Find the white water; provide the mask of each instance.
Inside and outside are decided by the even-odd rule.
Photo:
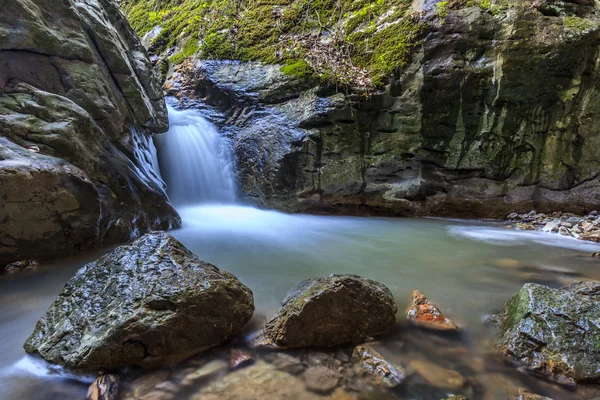
[[[204,203],[233,203],[236,198],[236,187],[231,148],[227,140],[220,135],[216,127],[208,121],[196,110],[177,110],[168,106],[170,125],[170,130],[165,134],[156,136],[156,141],[160,162],[160,170],[164,179],[168,184],[168,193],[171,200],[176,206]]]

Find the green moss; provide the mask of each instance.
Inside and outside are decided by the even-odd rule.
[[[346,43],[336,43],[335,47],[326,52],[338,52],[351,60],[349,65],[368,72],[375,82],[381,82],[384,77],[405,65],[423,29],[423,24],[412,22],[410,15],[412,0],[185,0],[121,0],[121,5],[133,27],[139,35],[143,35],[158,25],[163,28],[152,44],[154,53],[162,53],[174,47],[181,49],[168,60],[174,65],[195,54],[202,58],[223,59],[257,60],[268,63],[285,63],[284,72],[309,78],[310,60],[306,46],[298,42],[308,37],[318,38],[340,31]],[[320,76],[334,78],[340,72],[319,71]]]
[[[169,59],[170,63],[177,64],[185,59],[195,54],[200,48],[198,45],[197,41],[192,38],[189,38],[186,43],[182,51],[173,55]]]
[[[570,30],[580,32],[586,32],[594,29],[598,27],[598,24],[590,19],[582,18],[575,16],[569,16],[564,18],[564,26]]]
[[[294,76],[302,78],[308,78],[314,76],[314,71],[306,61],[302,60],[298,60],[294,62],[291,62],[282,67],[281,70],[283,73],[289,76]]]

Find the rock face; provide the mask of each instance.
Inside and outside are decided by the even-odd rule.
[[[165,233],[147,234],[130,245],[121,247],[82,268],[67,284],[57,299],[39,322],[24,347],[28,353],[36,353],[46,360],[72,369],[90,371],[162,361],[180,355],[189,355],[219,344],[241,330],[254,313],[253,293],[232,275],[200,260],[175,239]]]
[[[3,5],[0,22],[0,265],[23,259],[62,256],[101,244],[129,240],[150,229],[166,229],[180,225],[180,219],[167,201],[164,184],[152,165],[155,152],[151,139],[152,132],[164,132],[167,127],[166,109],[159,82],[141,44],[112,0],[52,1],[15,0]]]
[[[287,295],[283,301],[281,310],[267,323],[264,333],[265,340],[282,348],[320,346],[331,346],[349,343],[359,343],[368,337],[388,333],[394,326],[397,307],[390,291],[383,284],[354,275],[334,275],[324,278],[317,278],[304,281],[295,286]]]
[[[600,282],[574,284],[564,289],[553,289],[535,284],[526,284],[505,306],[498,320],[501,333],[499,348],[506,355],[524,364],[532,371],[550,376],[557,379],[575,382],[600,382],[600,345],[598,341],[600,337],[600,304],[596,296],[599,291]]]
[[[596,126],[600,119],[597,60],[600,42],[597,3],[589,1],[520,1],[484,2],[494,6],[448,8],[446,16],[436,15],[436,1],[418,2],[429,6],[424,10],[418,9],[426,23],[421,44],[415,48],[410,63],[392,77],[387,89],[364,100],[358,94],[348,94],[282,73],[277,66],[235,62],[190,60],[177,68],[168,83],[173,95],[203,99],[223,112],[222,126],[234,139],[242,193],[258,204],[290,211],[369,213],[404,215],[442,215],[502,218],[512,211],[526,212],[534,208],[540,212],[561,210],[582,213],[599,207],[600,168],[595,155],[600,139]],[[450,2],[456,5],[479,2]]]

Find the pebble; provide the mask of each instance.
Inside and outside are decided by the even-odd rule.
[[[418,360],[412,360],[408,366],[408,371],[414,371],[424,379],[429,384],[439,388],[451,390],[458,390],[464,387],[466,383],[466,379],[457,371],[447,369],[426,361]]]
[[[342,377],[338,372],[324,366],[314,366],[305,371],[304,378],[305,382],[308,389],[318,393],[327,394],[337,387]]]
[[[215,375],[226,370],[228,365],[225,361],[221,360],[214,360],[209,362],[202,367],[187,375],[185,377],[180,384],[185,386],[192,385],[199,381]]]

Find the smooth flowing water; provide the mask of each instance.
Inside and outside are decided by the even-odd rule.
[[[184,204],[196,201],[199,205],[185,205],[178,208],[183,220],[183,227],[171,233],[202,259],[234,274],[254,291],[257,319],[270,317],[278,308],[287,291],[300,280],[335,273],[353,273],[385,283],[394,294],[399,308],[398,318],[400,326],[412,289],[417,288],[439,305],[443,312],[465,328],[465,334],[452,341],[402,328],[381,343],[389,360],[405,365],[413,359],[426,359],[443,367],[458,369],[481,387],[473,399],[506,399],[505,382],[559,399],[593,398],[594,394],[570,391],[519,372],[503,364],[488,353],[492,333],[485,323],[486,317],[495,312],[526,282],[538,282],[557,287],[580,279],[600,279],[600,263],[588,253],[600,250],[600,246],[549,234],[509,230],[499,224],[455,220],[336,217],[285,214],[232,204],[226,205],[202,204],[220,199],[235,200],[235,190],[228,177],[220,176],[224,169],[213,166],[219,178],[195,176],[196,187],[174,176],[177,162],[188,167],[206,169],[205,160],[215,160],[207,150],[203,163],[185,159],[194,155],[183,143],[189,143],[190,137],[166,138],[160,143],[161,165],[172,195]],[[84,264],[97,258],[104,250],[44,265],[38,271],[0,279],[0,399],[59,399],[82,398],[91,377],[72,376],[39,360],[25,356],[22,346],[36,323],[74,272]],[[208,131],[212,136],[214,127],[191,112],[172,113],[181,125],[173,125],[174,136],[187,132],[197,142],[205,143],[200,136]],[[417,391],[402,398],[429,399],[432,392]],[[203,191],[216,185],[222,191],[217,198]],[[193,177],[197,171],[183,170],[184,176]],[[211,137],[206,143],[220,143]],[[181,145],[172,147],[171,140]]]
[[[165,134],[156,136],[155,141],[158,149],[160,170],[163,177],[168,184],[168,193],[171,200],[175,205],[206,203],[232,203],[236,196],[236,188],[231,151],[226,140],[220,136],[215,126],[194,110],[177,110],[169,106],[170,130]]]

